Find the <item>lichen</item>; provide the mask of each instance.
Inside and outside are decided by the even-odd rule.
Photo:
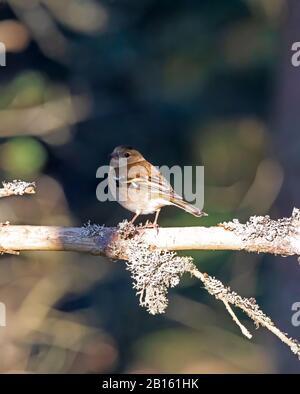
[[[271,219],[269,215],[263,216],[254,216],[250,217],[248,221],[244,224],[241,223],[236,219],[230,222],[225,222],[219,225],[227,229],[233,231],[237,235],[241,237],[244,242],[249,242],[258,241],[262,239],[268,242],[281,241],[285,238],[292,235],[296,233],[299,226],[300,218],[300,209],[294,208],[293,212],[291,217],[285,218],[281,218],[277,220]]]
[[[91,224],[90,220],[86,223],[85,223],[81,229],[81,232],[82,236],[87,237],[103,237],[104,235],[104,231],[102,230],[106,227],[103,225],[95,224]]]
[[[3,188],[3,189],[8,195],[10,194],[15,195],[34,194],[36,186],[34,182],[27,182],[19,180],[14,180],[11,182],[2,182]]]
[[[127,268],[130,272],[133,280],[133,287],[139,297],[139,302],[141,306],[147,308],[148,312],[153,315],[164,313],[168,305],[168,289],[178,285],[181,277],[186,272],[191,272],[195,267],[190,257],[182,257],[173,252],[151,248],[151,246],[141,240],[141,236],[131,236],[137,234],[137,229],[130,223],[126,222],[122,222],[119,226],[122,236],[126,236],[127,242]]]
[[[217,299],[225,300],[231,304],[235,305],[242,308],[253,319],[258,329],[258,322],[263,320],[266,324],[274,326],[274,324],[270,318],[260,309],[256,302],[255,298],[248,298],[242,297],[235,292],[230,289],[230,287],[225,287],[222,282],[217,279],[206,274],[203,282],[206,290]]]

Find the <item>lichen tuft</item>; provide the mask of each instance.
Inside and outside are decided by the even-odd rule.
[[[133,288],[136,289],[136,293],[139,297],[139,302],[141,306],[147,308],[148,312],[154,315],[164,313],[168,305],[168,292],[169,288],[175,287],[179,282],[182,275],[186,272],[191,272],[195,266],[194,265],[191,258],[178,256],[175,252],[171,252],[163,250],[153,249],[149,245],[142,241],[139,236],[135,236],[129,240],[127,252],[128,257],[127,268],[130,272],[133,280]]]

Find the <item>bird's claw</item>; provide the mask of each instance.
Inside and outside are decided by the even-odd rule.
[[[147,220],[145,224],[142,227],[142,229],[156,229],[157,235],[159,231],[159,225],[156,223],[152,223],[151,221]]]

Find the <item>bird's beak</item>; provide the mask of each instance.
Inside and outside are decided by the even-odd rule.
[[[108,156],[112,159],[113,158],[117,158],[118,156],[119,155],[115,152],[113,152]]]

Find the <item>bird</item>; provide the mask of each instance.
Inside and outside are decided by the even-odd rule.
[[[141,215],[155,214],[154,222],[146,226],[159,228],[157,222],[161,208],[165,206],[172,205],[177,207],[197,217],[208,216],[205,212],[187,202],[178,194],[174,190],[170,184],[157,168],[145,159],[139,151],[130,146],[122,145],[116,147],[110,155],[110,160],[108,178],[108,183],[110,188],[115,187],[116,200],[125,208],[135,214],[130,222],[134,223],[137,218]]]

